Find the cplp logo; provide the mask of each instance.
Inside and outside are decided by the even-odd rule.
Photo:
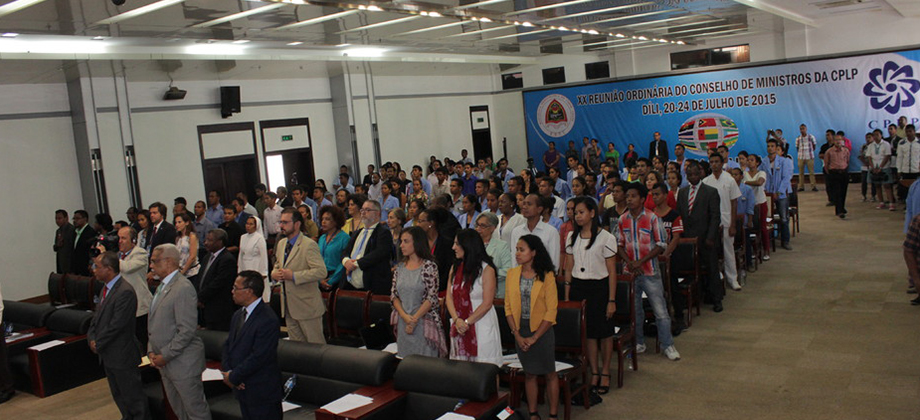
[[[543,99],[538,106],[536,118],[541,129],[545,134],[556,138],[561,137],[569,133],[574,126],[576,116],[574,107],[571,101],[563,95],[557,94],[550,94]]]
[[[873,109],[879,110],[883,109],[891,114],[897,113],[900,109],[913,106],[916,102],[915,96],[920,89],[920,81],[914,78],[914,70],[910,65],[900,66],[892,61],[887,61],[882,68],[872,69],[869,73],[869,82],[864,85],[863,92],[870,100],[870,104]]]

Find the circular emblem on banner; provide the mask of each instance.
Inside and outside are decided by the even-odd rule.
[[[569,99],[562,95],[558,94],[550,94],[543,99],[540,103],[537,110],[537,121],[542,131],[549,136],[558,138],[563,136],[570,132],[574,125],[575,119],[575,110],[573,105]]]
[[[686,150],[696,155],[707,156],[710,149],[723,145],[730,149],[738,140],[738,128],[733,120],[723,115],[712,113],[707,113],[694,116],[684,122],[681,126],[678,134],[679,142],[684,146]]]

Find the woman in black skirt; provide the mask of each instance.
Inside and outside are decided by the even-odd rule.
[[[588,196],[580,196],[572,199],[575,205],[573,231],[569,233],[565,241],[565,266],[564,279],[566,300],[586,300],[587,356],[592,375],[591,382],[598,394],[603,395],[609,392],[610,382],[610,364],[612,356],[614,327],[613,318],[616,308],[615,302],[616,284],[616,262],[617,242],[614,235],[600,228],[597,218],[597,205],[593,198]]]
[[[540,238],[534,235],[525,235],[517,242],[515,255],[518,266],[508,270],[506,281],[505,310],[508,323],[514,335],[519,358],[525,374],[525,390],[531,419],[540,417],[537,411],[538,395],[538,376],[544,376],[546,384],[550,419],[557,418],[559,391],[558,379],[555,370],[555,343],[553,326],[556,322],[557,306],[557,291],[553,272],[554,268],[552,261]]]

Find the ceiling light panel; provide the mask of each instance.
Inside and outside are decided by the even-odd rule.
[[[336,32],[336,34],[341,34],[371,29],[390,25],[395,24],[408,22],[414,20],[421,19],[423,16],[416,15],[414,16],[410,16],[398,18],[390,20],[367,25],[361,26],[354,28]]]
[[[191,26],[194,28],[205,28],[228,22],[246,17],[271,11],[278,9],[284,6],[282,2],[268,5],[229,15],[224,17],[201,23]]]
[[[288,29],[310,25],[320,23],[327,21],[346,17],[350,15],[359,13],[359,10],[347,10],[345,11],[339,12],[321,16],[319,17],[308,19],[284,25],[277,28],[275,28],[279,30],[284,29]]]
[[[644,6],[657,4],[654,2],[649,1],[645,2],[618,6],[607,8],[594,10],[577,13],[558,16],[542,20],[539,22],[547,22],[578,17],[596,14],[606,13],[634,8]]]
[[[547,5],[515,11],[503,14],[505,16],[512,16],[521,14],[534,12],[551,9],[553,8],[566,7],[578,4],[587,3],[596,0],[574,0],[572,1],[564,2]]]
[[[0,17],[8,15],[42,2],[46,0],[15,0],[0,7]]]
[[[114,24],[165,8],[176,4],[181,3],[186,0],[161,0],[156,2],[125,12],[119,14],[103,20],[96,22],[96,25]]]

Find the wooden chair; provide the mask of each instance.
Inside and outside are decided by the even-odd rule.
[[[613,336],[613,347],[617,357],[618,367],[617,387],[622,388],[624,383],[625,363],[626,357],[632,355],[632,370],[638,370],[638,365],[636,347],[637,341],[634,329],[642,327],[636,325],[635,286],[632,274],[618,274],[616,297],[616,310],[613,317],[614,324],[617,328]]]
[[[571,420],[572,395],[580,393],[586,410],[590,408],[590,401],[588,394],[590,383],[586,355],[587,339],[585,319],[585,301],[559,301],[557,308],[557,322],[553,329],[555,338],[556,360],[572,365],[573,367],[557,371],[559,385],[565,420]],[[511,407],[517,407],[520,402],[525,376],[519,369],[514,369],[510,376],[511,382]],[[545,386],[545,379],[541,376],[538,380],[539,386]]]
[[[382,321],[388,324],[390,323],[391,315],[393,309],[391,301],[391,296],[385,295],[372,295],[368,307],[368,313],[366,318],[370,324]]]
[[[696,308],[696,313],[699,317],[701,313],[701,281],[703,273],[701,265],[701,260],[699,248],[699,243],[697,238],[681,238],[672,256],[670,263],[671,275],[679,279],[683,278],[684,280],[677,283],[678,286],[674,292],[685,297],[687,309],[687,327],[692,326],[693,309]]]

